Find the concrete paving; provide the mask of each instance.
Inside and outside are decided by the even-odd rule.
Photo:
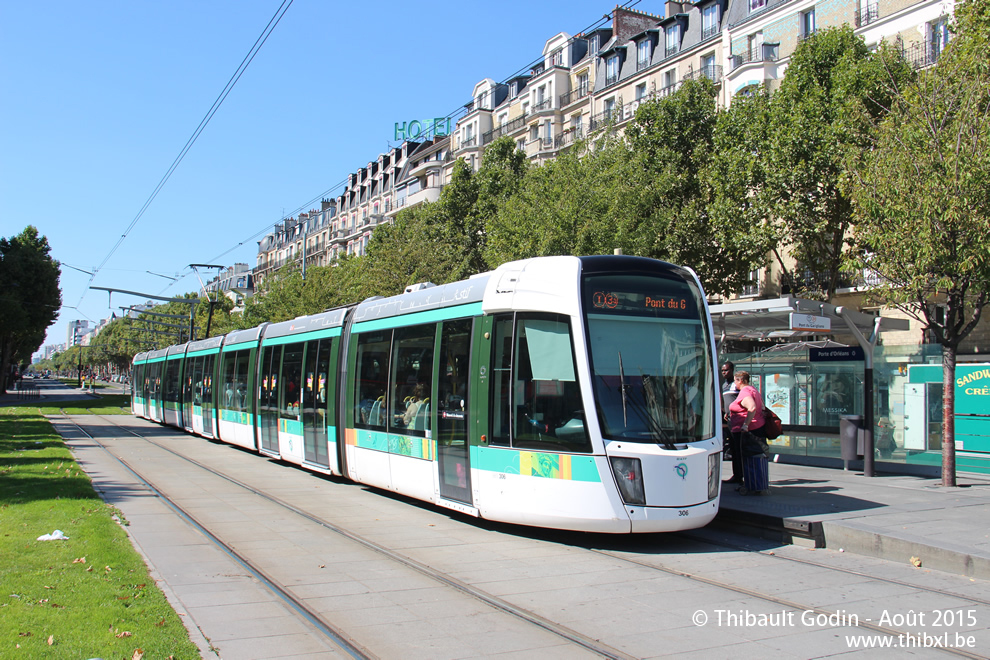
[[[900,562],[911,562],[914,557],[925,567],[982,579],[990,579],[990,477],[959,472],[956,488],[941,487],[939,479],[891,474],[866,477],[860,472],[777,463],[770,464],[771,495],[740,495],[731,484],[724,484],[718,523],[740,527],[761,528],[766,532],[779,531],[783,541],[801,543],[803,538],[816,539],[819,546]]]

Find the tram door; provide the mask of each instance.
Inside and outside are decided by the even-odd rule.
[[[470,456],[468,438],[469,401],[468,396],[470,342],[472,323],[470,319],[443,322],[442,324],[438,387],[438,448],[440,495],[444,498],[472,504],[470,472]]]
[[[211,354],[202,358],[203,361],[197,373],[200,377],[200,395],[202,403],[203,432],[206,437],[215,437],[214,428],[214,412],[212,386],[212,379],[214,371],[214,364],[217,356]]]
[[[279,452],[278,430],[279,410],[279,375],[283,347],[279,345],[264,348],[260,372],[260,381],[258,407],[260,442],[262,451]]]
[[[331,338],[309,341],[306,350],[303,390],[303,425],[304,431],[305,461],[329,468],[329,459],[326,416],[328,396],[328,376]]]

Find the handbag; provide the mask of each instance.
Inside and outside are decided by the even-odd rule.
[[[779,437],[782,433],[782,421],[773,411],[768,408],[764,408],[765,425],[764,426],[766,438],[771,440]]]

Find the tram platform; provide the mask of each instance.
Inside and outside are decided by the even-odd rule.
[[[986,475],[958,472],[956,488],[942,487],[940,479],[899,474],[879,474],[868,478],[860,471],[846,470],[771,462],[770,467],[771,495],[740,495],[735,484],[723,483],[720,511],[713,524],[783,542],[855,553],[981,579],[990,579],[990,479]]]

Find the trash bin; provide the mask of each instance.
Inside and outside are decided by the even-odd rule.
[[[840,439],[841,457],[843,461],[850,461],[864,458],[865,427],[863,415],[844,415],[840,417]]]

